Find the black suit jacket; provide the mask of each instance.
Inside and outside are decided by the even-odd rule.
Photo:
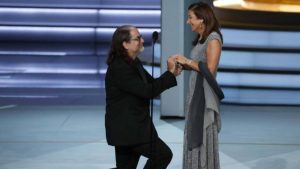
[[[169,88],[177,85],[176,79],[174,75],[168,71],[162,74],[159,78],[155,79],[144,69],[138,59],[132,62],[128,62],[121,58],[116,58],[108,67],[105,80],[106,96],[106,112],[105,117],[106,137],[109,145],[119,146],[132,145],[150,142],[150,126],[153,126],[153,136],[157,138],[157,133],[151,121],[149,113],[150,113],[149,105],[150,103],[150,99],[157,96],[165,90]],[[141,66],[140,72],[136,66]]]

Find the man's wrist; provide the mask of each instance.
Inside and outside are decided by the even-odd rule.
[[[175,77],[175,71],[168,70],[168,72],[174,75]]]

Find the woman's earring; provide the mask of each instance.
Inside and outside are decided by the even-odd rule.
[[[201,23],[201,27],[203,30],[204,26],[204,23]]]

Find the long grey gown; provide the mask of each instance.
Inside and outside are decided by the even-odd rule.
[[[190,123],[191,122],[187,120],[186,123],[184,132],[183,165],[183,169],[220,169],[219,157],[218,138],[218,134],[221,128],[220,114],[219,107],[219,100],[218,98],[205,79],[204,79],[203,83],[205,99],[206,105],[205,103],[204,124],[203,131],[198,131],[203,133],[203,144],[199,147],[195,148],[190,151],[187,147],[187,134]],[[190,55],[191,59],[200,61],[207,62],[206,55],[206,51],[209,40],[218,39],[222,45],[221,37],[217,32],[212,32],[203,44],[198,43],[192,50]],[[185,112],[186,110],[186,119],[189,119],[189,109],[191,101],[194,91],[196,81],[197,73],[196,71],[191,71],[189,83],[189,92],[186,99]]]

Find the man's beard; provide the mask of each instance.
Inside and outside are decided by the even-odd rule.
[[[144,46],[141,46],[139,50],[139,52],[143,52],[144,50]]]

